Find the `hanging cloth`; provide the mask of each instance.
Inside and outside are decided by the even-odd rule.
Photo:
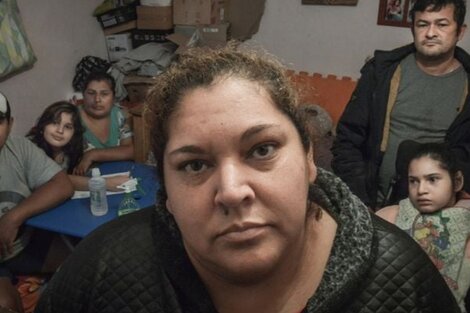
[[[1,0],[0,3],[0,79],[5,78],[11,74],[25,69],[30,67],[36,60],[32,47],[25,32],[16,0]]]

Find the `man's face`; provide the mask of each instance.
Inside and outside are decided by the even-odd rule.
[[[466,27],[464,24],[458,32],[458,24],[454,19],[454,4],[446,5],[439,11],[433,12],[429,10],[433,7],[429,7],[423,12],[416,12],[413,28],[414,43],[417,50],[417,57],[426,59],[435,60],[441,59],[446,60],[453,56],[456,44],[463,36]]]
[[[0,150],[2,149],[7,139],[10,132],[13,121],[13,119],[12,118],[8,119],[6,118],[2,118],[4,119],[0,119]]]

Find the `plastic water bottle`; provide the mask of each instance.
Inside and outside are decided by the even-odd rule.
[[[100,216],[105,215],[108,211],[108,205],[106,193],[106,181],[101,175],[99,168],[92,168],[92,176],[89,180],[88,183],[90,194],[90,205],[91,213],[96,216]]]
[[[140,207],[138,203],[133,197],[129,186],[125,186],[125,193],[123,198],[118,208],[118,216],[124,215],[138,210],[140,209]]]

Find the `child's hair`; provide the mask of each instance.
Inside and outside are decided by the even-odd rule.
[[[448,171],[452,181],[454,183],[456,177],[460,169],[457,159],[451,151],[449,147],[446,143],[423,143],[417,145],[415,149],[410,155],[408,166],[414,160],[418,159],[422,157],[427,157],[438,162],[440,167],[445,170]]]
[[[47,107],[37,121],[36,125],[30,130],[26,136],[39,147],[44,150],[49,157],[53,158],[53,150],[49,143],[44,138],[44,130],[46,126],[57,121],[62,113],[67,113],[71,114],[74,129],[74,133],[70,141],[63,148],[64,155],[69,158],[69,162],[67,172],[71,173],[76,165],[78,164],[82,157],[84,145],[83,136],[84,128],[81,123],[78,108],[71,103],[64,101],[60,101],[54,103]]]

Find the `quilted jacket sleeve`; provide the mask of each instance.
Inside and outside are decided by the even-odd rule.
[[[104,225],[86,238],[77,246],[72,256],[68,258],[59,271],[54,276],[48,285],[39,302],[35,312],[42,313],[98,313],[134,312],[147,313],[179,312],[178,305],[172,286],[159,265],[153,244],[150,222],[152,209],[143,209],[137,212],[124,216]]]
[[[446,283],[425,252],[407,234],[391,224],[377,217],[372,217],[377,231],[378,242],[376,263],[372,268],[365,283],[368,286],[356,301],[356,305],[362,308],[360,312],[397,312],[416,313],[420,312],[435,313],[457,313],[461,312],[451,292]],[[346,312],[359,312],[354,310]]]

